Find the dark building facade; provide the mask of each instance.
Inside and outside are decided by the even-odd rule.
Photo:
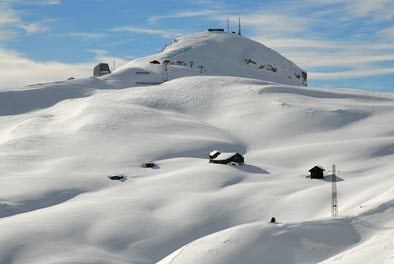
[[[323,179],[324,177],[324,173],[325,169],[321,166],[317,166],[313,167],[313,168],[309,170],[311,179]]]
[[[154,60],[150,61],[150,64],[159,64],[161,63],[157,60]]]
[[[110,68],[108,64],[109,63],[98,63],[94,68],[93,74],[95,78],[96,77],[103,76],[103,75],[110,74],[111,72]]]

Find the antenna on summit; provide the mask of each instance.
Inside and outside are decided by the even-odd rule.
[[[230,32],[229,19],[227,16],[227,32]]]
[[[238,31],[238,35],[241,35],[241,21],[240,16],[239,14],[239,18]]]

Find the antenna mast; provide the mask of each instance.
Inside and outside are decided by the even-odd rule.
[[[163,61],[163,82],[169,81],[168,80],[168,65],[169,61],[165,61],[167,60]]]
[[[238,35],[241,35],[241,23],[240,14],[239,16],[239,20],[238,31]]]
[[[336,174],[336,165],[333,165],[332,168],[332,191],[331,208],[331,216],[334,217],[338,216],[338,207],[337,192],[336,181],[337,183]]]
[[[230,32],[229,19],[227,16],[227,32]]]

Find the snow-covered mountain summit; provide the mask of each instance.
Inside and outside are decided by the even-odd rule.
[[[264,80],[282,84],[307,86],[307,73],[301,69],[296,65],[276,52],[257,42],[242,36],[230,32],[212,31],[196,33],[177,38],[170,44],[164,47],[160,53],[142,58],[136,59],[125,65],[110,75],[103,77],[106,80],[115,82],[117,85],[121,85],[122,81],[127,81],[127,86],[133,86],[145,84],[159,83],[180,77],[205,75],[212,76],[226,76],[243,77]]]

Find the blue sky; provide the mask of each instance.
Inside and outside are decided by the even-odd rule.
[[[175,37],[195,32],[204,31],[210,27],[226,27],[226,20],[229,16],[232,29],[236,30],[238,15],[241,15],[243,35],[260,42],[282,54],[307,71],[310,86],[364,89],[374,91],[385,91],[394,92],[394,0],[284,0],[270,1],[254,0],[244,1],[222,0],[217,1],[205,0],[163,0],[159,1],[95,0],[0,0],[0,65],[3,70],[0,74],[0,86],[14,86],[45,81],[62,80],[68,76],[83,77],[90,76],[94,64],[100,61],[116,62],[117,67],[134,58],[149,55],[158,52]]]

